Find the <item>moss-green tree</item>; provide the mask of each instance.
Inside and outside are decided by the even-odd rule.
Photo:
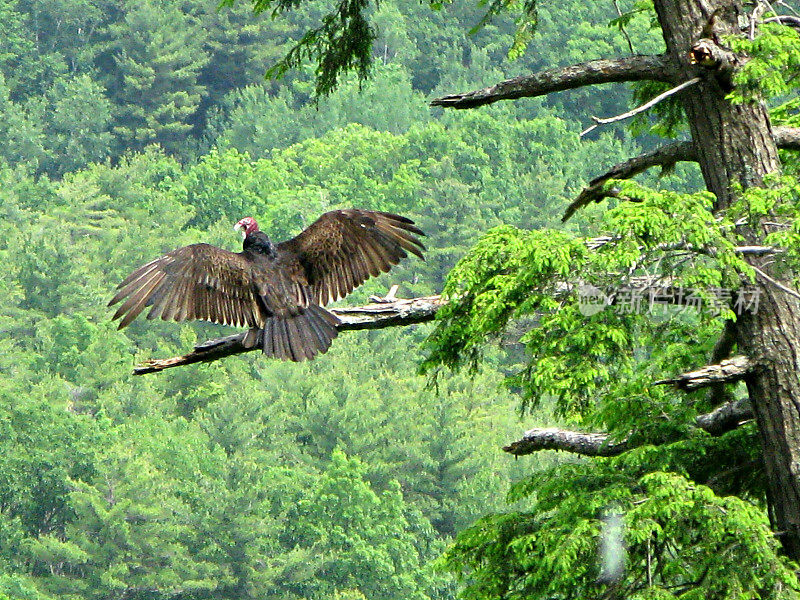
[[[192,129],[191,121],[205,93],[205,88],[199,83],[199,76],[209,57],[202,46],[201,28],[196,19],[182,12],[177,5],[163,5],[153,2],[133,2],[127,4],[125,17],[108,29],[111,39],[109,45],[115,68],[110,75],[107,87],[115,104],[116,123],[114,130],[120,148],[141,149],[152,143],[158,143],[171,152],[179,151]]]

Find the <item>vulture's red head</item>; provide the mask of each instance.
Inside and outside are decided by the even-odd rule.
[[[240,231],[244,240],[250,235],[260,230],[255,220],[251,217],[246,217],[238,221],[234,228],[235,231]]]

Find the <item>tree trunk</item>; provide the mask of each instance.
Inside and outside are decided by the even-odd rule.
[[[771,521],[789,556],[796,560],[800,559],[800,390],[798,352],[800,348],[800,311],[797,300],[777,289],[763,288],[758,312],[740,319],[738,325],[738,345],[760,366],[746,381],[754,413],[759,429],[767,479]]]
[[[733,105],[725,100],[730,80],[725,69],[710,70],[690,63],[690,51],[702,37],[722,45],[724,36],[739,33],[740,6],[730,0],[655,0],[655,6],[670,58],[680,65],[684,80],[700,74],[705,80],[680,96],[687,116],[693,141],[706,185],[717,196],[716,209],[727,209],[735,198],[731,183],[737,183],[746,188],[761,185],[765,175],[779,172],[781,167],[766,108],[761,102]],[[757,369],[745,379],[759,430],[767,478],[770,519],[788,555],[795,560],[800,560],[800,380],[798,376],[800,369],[800,306],[795,298],[767,283],[761,283],[758,311],[739,317],[736,326],[736,336],[739,349],[756,363]],[[749,243],[761,243],[763,232],[745,228],[742,232]],[[759,265],[759,257],[748,257],[751,264]]]

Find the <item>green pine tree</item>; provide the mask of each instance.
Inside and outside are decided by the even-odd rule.
[[[182,12],[178,5],[148,2],[131,2],[126,5],[127,11],[123,19],[109,28],[110,41],[109,46],[115,66],[107,85],[110,96],[115,105],[114,111],[116,124],[114,128],[118,149],[141,149],[152,143],[157,143],[173,153],[181,150],[192,129],[191,122],[206,92],[205,88],[199,83],[200,72],[209,59],[203,47],[202,29],[195,18]]]

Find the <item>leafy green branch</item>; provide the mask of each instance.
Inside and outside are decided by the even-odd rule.
[[[429,353],[422,365],[422,372],[435,374],[441,368],[476,367],[486,346],[506,332],[513,321],[535,322],[520,339],[529,352],[526,364],[509,382],[523,390],[523,409],[535,406],[543,397],[554,397],[561,414],[583,413],[591,399],[600,396],[626,397],[616,385],[624,374],[630,378],[637,367],[636,348],[647,346],[641,332],[648,329],[645,316],[635,311],[605,311],[586,315],[578,282],[601,289],[624,286],[644,275],[650,286],[690,289],[706,301],[711,301],[714,290],[724,287],[734,291],[752,279],[752,270],[737,250],[734,224],[711,214],[714,197],[706,192],[688,195],[652,190],[629,181],[612,181],[620,198],[631,198],[604,214],[602,227],[610,236],[590,252],[586,240],[556,231],[528,232],[505,226],[491,230],[451,272],[443,293],[449,303],[439,311],[436,328],[426,343]],[[720,314],[697,315],[698,322],[715,328],[721,316],[731,317],[725,306]],[[670,317],[674,323],[682,318],[677,312]]]
[[[790,95],[796,90],[800,82],[800,34],[796,29],[776,22],[762,24],[758,30],[758,34],[752,40],[744,36],[731,37],[727,42],[733,51],[747,56],[748,60],[734,73],[733,80],[735,87],[728,97],[735,102],[751,101],[754,97],[772,98]]]

